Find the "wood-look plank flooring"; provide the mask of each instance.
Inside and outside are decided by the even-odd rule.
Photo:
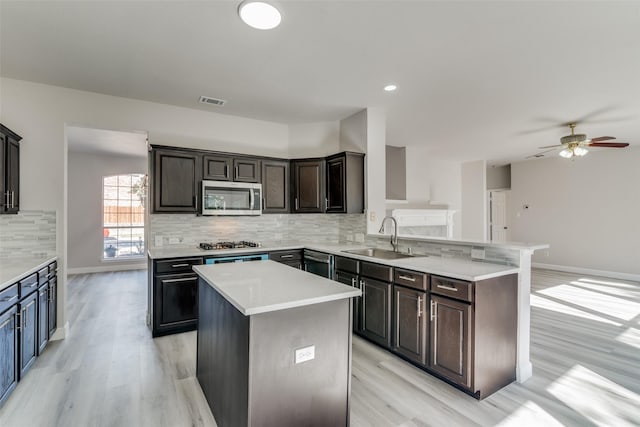
[[[540,270],[534,270],[532,284],[532,357],[534,376],[523,384],[513,384],[480,402],[358,337],[354,336],[351,425],[412,427],[433,426],[554,426],[611,426],[640,425],[640,283]],[[0,427],[62,426],[217,426],[195,377],[195,356],[196,336],[194,332],[152,339],[145,324],[146,300],[146,271],[134,271],[70,276],[68,308],[70,327],[68,339],[51,343],[0,411]]]

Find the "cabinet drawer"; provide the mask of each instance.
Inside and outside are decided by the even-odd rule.
[[[19,282],[19,294],[20,298],[22,298],[36,290],[38,286],[38,273],[33,273],[33,274],[24,279]]]
[[[430,289],[432,293],[450,297],[464,301],[473,302],[473,283],[454,279],[436,276],[432,276]]]
[[[279,262],[287,262],[294,261],[302,259],[302,250],[291,250],[289,251],[277,251],[269,253],[269,259]]]
[[[354,259],[336,256],[335,259],[335,269],[338,270],[352,273],[357,274],[359,273],[359,261]]]
[[[48,282],[49,277],[48,275],[49,271],[48,266],[38,271],[38,278],[39,286],[41,286]]]
[[[393,279],[393,271],[392,267],[387,266],[363,261],[360,265],[361,267],[361,275],[364,276],[381,280],[387,282],[391,282]]]
[[[56,273],[58,265],[57,266],[57,261],[55,261],[50,264],[49,264],[48,268],[49,270],[50,276],[51,278],[51,273]]]
[[[16,283],[1,291],[0,292],[0,313],[1,313],[8,308],[18,302],[18,284]]]
[[[203,264],[203,258],[199,257],[197,258],[184,258],[167,260],[157,261],[155,263],[155,274],[183,273],[192,272],[192,265],[199,265]]]
[[[408,270],[398,269],[396,268],[394,271],[394,283],[400,284],[405,286],[424,291],[428,290],[428,277],[429,277],[426,273],[416,272]]]

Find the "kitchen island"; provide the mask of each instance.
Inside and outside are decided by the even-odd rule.
[[[234,263],[194,266],[193,270],[198,274],[198,316],[197,377],[219,426],[281,426],[285,425],[328,426],[348,426],[351,365],[351,298],[362,295],[359,289],[348,286],[270,261],[256,261],[249,263]]]

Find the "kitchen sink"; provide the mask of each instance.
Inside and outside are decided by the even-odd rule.
[[[375,258],[384,259],[397,259],[413,257],[414,256],[406,253],[393,252],[395,251],[374,248],[365,248],[367,249],[347,250],[341,251],[346,253],[364,256]]]

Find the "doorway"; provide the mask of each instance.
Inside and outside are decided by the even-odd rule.
[[[509,241],[509,230],[507,212],[507,207],[509,190],[493,190],[489,192],[489,203],[488,222],[489,238],[491,242],[501,243]]]

